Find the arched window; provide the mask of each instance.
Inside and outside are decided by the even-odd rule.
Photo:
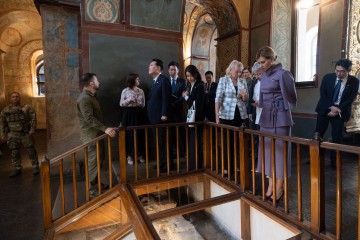
[[[37,86],[37,90],[38,96],[45,96],[45,83],[44,66],[44,62],[45,61],[41,60],[36,64],[36,75],[37,83],[36,81]]]
[[[319,0],[300,0],[297,5],[296,38],[296,82],[301,83],[310,82],[314,82],[314,77],[317,73],[317,42],[318,36],[319,14]]]
[[[44,97],[45,95],[45,84],[44,65],[43,54],[43,50],[37,50],[32,54],[31,59],[31,71],[32,75],[33,95],[35,97]]]

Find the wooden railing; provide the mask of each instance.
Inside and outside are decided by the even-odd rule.
[[[55,220],[52,216],[51,176],[50,171],[58,172],[60,181],[61,217],[67,214],[65,210],[64,175],[63,165],[65,161],[71,161],[71,174],[72,181],[74,209],[79,206],[77,195],[78,190],[77,181],[77,157],[83,153],[85,166],[85,183],[86,202],[90,201],[88,184],[89,180],[87,163],[88,159],[87,148],[92,144],[97,144],[98,190],[101,195],[101,182],[103,178],[100,167],[100,149],[99,141],[107,141],[107,156],[108,176],[110,188],[117,186],[112,175],[112,161],[119,161],[119,175],[120,183],[155,178],[164,175],[171,175],[189,172],[191,163],[189,161],[190,148],[189,141],[189,131],[195,131],[195,168],[191,170],[205,169],[218,175],[237,185],[247,199],[266,209],[275,215],[309,233],[312,237],[320,239],[342,239],[342,180],[341,167],[343,163],[341,153],[354,153],[360,166],[360,147],[348,146],[294,137],[268,134],[253,130],[206,122],[198,122],[191,128],[186,124],[169,124],[120,128],[117,139],[112,139],[104,135],[50,160],[45,159],[41,166],[41,172],[43,184],[44,220],[45,229],[50,229]],[[296,164],[292,164],[295,169],[292,176],[288,176],[288,163],[284,157],[284,195],[283,201],[276,203],[276,194],[274,194],[272,203],[266,200],[265,192],[267,184],[263,166],[261,173],[256,173],[255,169],[257,160],[256,155],[258,150],[255,142],[258,137],[259,146],[264,146],[265,139],[269,137],[271,144],[271,155],[272,169],[273,182],[275,181],[277,172],[275,165],[275,143],[279,141],[283,142],[284,156],[291,152]],[[325,198],[325,173],[324,160],[325,150],[335,150],[337,154],[336,185],[336,213],[336,226],[334,232],[327,230],[325,222],[325,206],[328,202]],[[157,148],[160,134],[165,135],[166,163],[166,171],[162,173],[160,167],[160,156],[162,149]],[[126,144],[134,144],[134,165],[127,167]],[[145,164],[139,164],[136,160],[139,154],[139,140],[143,141]],[[134,143],[126,143],[126,135],[131,133],[134,137]],[[264,148],[262,148],[258,157],[264,167]],[[202,153],[204,161],[202,167],[199,157]],[[175,159],[174,169],[170,168],[172,159]],[[359,188],[357,201],[360,205]],[[202,144],[199,148],[198,143],[202,138]],[[304,161],[309,161],[309,165],[304,165]],[[304,184],[309,180],[305,176],[310,178],[308,185]],[[359,230],[360,222],[356,221]],[[360,171],[358,171],[358,179],[360,179]],[[180,137],[182,130],[184,138]],[[173,146],[176,152],[173,156]],[[112,147],[116,142],[117,148]],[[184,154],[179,150],[183,148]],[[275,193],[275,183],[273,191]],[[143,136],[140,140],[139,136]]]

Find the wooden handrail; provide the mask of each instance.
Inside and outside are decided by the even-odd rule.
[[[120,175],[120,181],[121,183],[125,183],[127,182],[126,167],[127,162],[126,161],[126,145],[125,130],[126,129],[123,128],[119,129],[119,160],[120,162],[119,167],[120,167],[119,171]]]
[[[51,228],[52,228],[52,213],[51,196],[50,175],[50,165],[49,161],[45,155],[41,163],[41,177],[42,187],[43,207],[43,213],[44,229],[47,230]]]
[[[199,152],[203,150],[204,162],[204,168],[220,177],[224,177],[224,170],[228,171],[227,181],[237,185],[242,193],[251,190],[251,196],[266,204],[276,212],[280,207],[282,213],[287,214],[290,208],[286,157],[288,152],[287,143],[296,144],[297,150],[296,154],[297,176],[297,206],[298,214],[293,220],[298,222],[298,226],[302,227],[307,224],[308,230],[315,236],[319,236],[325,232],[324,150],[336,150],[337,154],[336,217],[336,238],[340,239],[342,234],[341,229],[342,220],[341,215],[342,203],[341,152],[357,154],[360,163],[360,148],[358,147],[326,142],[321,142],[302,138],[265,133],[259,131],[208,122],[191,123],[195,132],[195,147],[196,169],[203,169],[199,165]],[[129,181],[127,174],[126,145],[126,135],[128,131],[134,132],[135,176],[135,181],[160,176],[159,164],[160,160],[160,152],[157,146],[155,151],[157,167],[155,176],[149,176],[149,146],[152,142],[148,138],[149,129],[155,129],[155,138],[159,139],[160,129],[165,130],[167,161],[167,175],[180,174],[189,170],[189,158],[186,158],[186,169],[180,169],[179,146],[179,126],[185,126],[186,140],[186,156],[189,156],[189,147],[188,143],[189,133],[188,123],[172,124],[146,125],[134,127],[123,127],[118,129],[119,174],[121,184]],[[44,205],[44,228],[48,231],[53,225],[51,202],[50,175],[50,166],[55,163],[59,163],[60,184],[61,216],[68,215],[65,211],[64,174],[68,174],[63,170],[64,162],[71,158],[74,200],[74,209],[78,208],[78,202],[76,178],[76,161],[77,152],[84,151],[85,167],[85,182],[88,183],[88,155],[87,150],[89,145],[96,145],[96,157],[98,164],[98,190],[101,194],[100,155],[100,142],[107,138],[108,144],[108,160],[109,172],[111,172],[112,162],[111,138],[104,134],[50,160],[45,158],[42,162],[41,171]],[[274,192],[272,205],[265,202],[265,192],[266,186],[264,169],[265,171],[264,147],[265,139],[270,139],[271,143],[272,178],[274,187],[278,172],[275,166],[275,142],[284,142],[284,178],[285,196],[284,209],[276,203],[276,190]],[[305,146],[309,149],[310,159],[310,223],[303,221],[303,216],[301,154],[300,148]],[[145,129],[145,144],[146,176],[138,176],[138,167],[136,161],[139,149],[137,145],[139,135],[135,134],[141,129]],[[258,151],[258,157],[262,164],[261,182],[257,180],[261,186],[261,201],[255,191],[255,156]],[[176,147],[176,172],[170,171],[170,162],[172,157],[170,140],[174,140]],[[203,146],[199,150],[196,143],[201,140],[198,131],[202,127]],[[230,143],[234,139],[234,146],[233,150],[234,158],[230,158]],[[176,131],[176,139],[168,134],[172,126]],[[254,138],[259,137],[259,152],[255,147]],[[89,187],[86,183],[86,201],[89,202]],[[253,173],[249,173],[249,164],[251,164]],[[110,186],[112,187],[112,175],[110,174]],[[252,154],[252,159],[249,158],[249,150]],[[230,167],[234,162],[234,170]],[[251,178],[253,184],[250,189]],[[229,166],[225,169],[225,163]],[[236,172],[239,166],[240,172]],[[360,221],[358,226],[360,230]]]
[[[324,195],[325,197],[324,178],[324,157],[323,153],[320,148],[320,143],[317,141],[312,141],[310,145],[310,192],[311,206],[310,204],[311,212],[311,220],[310,227],[312,232],[318,233],[322,232],[325,228],[325,202]]]

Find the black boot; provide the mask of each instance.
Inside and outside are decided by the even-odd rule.
[[[9,178],[13,178],[19,175],[21,175],[21,169],[15,169],[10,173]]]

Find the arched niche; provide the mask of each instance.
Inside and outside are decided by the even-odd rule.
[[[199,22],[201,26],[202,17],[208,16],[214,23],[217,29],[218,35],[210,45],[216,46],[216,57],[217,61],[216,68],[216,79],[225,74],[225,70],[229,63],[234,59],[241,59],[241,48],[242,38],[240,18],[239,18],[238,13],[231,0],[216,0],[212,1],[208,0],[187,0],[187,3],[195,5],[190,15],[187,11],[183,21],[188,20],[188,28],[184,27],[184,31],[187,31],[184,40],[184,65],[192,63],[197,64],[202,61],[204,62],[209,61],[209,70],[211,62],[210,58],[201,60],[199,59],[193,58],[192,50],[197,48],[193,44],[198,38],[196,30]],[[211,37],[215,36],[213,31],[209,36],[209,42],[211,42]],[[192,58],[191,62],[189,58]]]

